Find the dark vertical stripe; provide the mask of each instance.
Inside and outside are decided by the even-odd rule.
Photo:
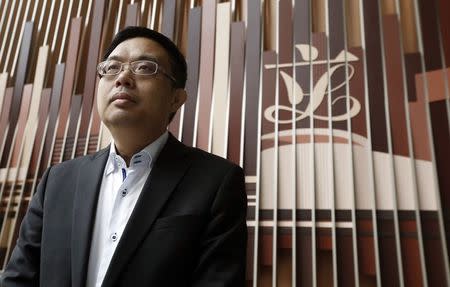
[[[444,259],[441,241],[440,231],[437,213],[436,211],[421,211],[421,219],[423,238],[424,245],[425,257],[428,282],[429,286],[440,286],[445,285],[446,279]]]
[[[361,28],[365,30],[367,70],[367,79],[369,102],[369,106],[371,121],[371,125],[372,147],[374,151],[386,152],[388,151],[387,142],[386,119],[384,102],[383,81],[383,77],[381,53],[379,16],[378,13],[378,4],[379,0],[374,0],[372,1],[364,1],[363,5],[364,7],[364,27]]]
[[[279,3],[279,22],[278,29],[279,53],[279,65],[288,64],[288,67],[280,68],[278,76],[279,80],[279,95],[278,102],[280,106],[288,107],[286,110],[280,108],[278,114],[279,121],[289,121],[286,123],[279,123],[278,127],[280,132],[284,130],[292,130],[292,113],[291,111],[292,103],[287,93],[292,92],[293,86],[293,82],[285,81],[281,74],[282,72],[287,74],[291,79],[293,76],[293,21],[292,17],[293,15],[292,2],[289,0],[281,0]],[[279,145],[291,143],[291,137],[289,137],[279,141]],[[298,88],[295,93],[299,93]]]
[[[353,248],[352,233],[351,229],[343,228],[336,228],[336,240],[337,246],[336,251],[338,272],[337,273],[338,282],[338,286],[343,286],[350,287],[355,286],[354,278],[354,266],[355,262],[353,262]]]
[[[50,111],[49,112],[49,117],[48,121],[47,132],[45,136],[45,140],[43,148],[43,152],[38,173],[38,177],[40,177],[44,170],[48,167],[50,154],[54,147],[53,143],[53,139],[54,135],[56,122],[59,110],[63,77],[64,75],[65,64],[58,64],[56,67],[53,79]]]
[[[440,195],[441,207],[443,212],[444,226],[446,238],[447,252],[448,252],[446,260],[450,260],[450,178],[449,174],[450,168],[450,137],[447,114],[446,104],[445,100],[430,102],[430,112],[433,136],[434,146],[438,179]]]
[[[395,238],[397,235],[395,233],[393,215],[393,211],[390,210],[382,211],[377,210],[377,215],[378,237],[379,246],[380,270],[381,280],[382,286],[399,286],[399,275]],[[383,216],[380,214],[383,213]]]
[[[441,32],[442,45],[444,50],[445,60],[444,66],[449,67],[450,65],[450,17],[448,17],[448,11],[450,11],[450,1],[446,0],[439,0],[439,2],[437,5],[437,10],[439,14],[438,17],[439,17]]]
[[[91,154],[97,151],[97,147],[100,139],[99,136],[100,133],[101,119],[97,110],[97,96],[95,96],[94,99],[93,108],[91,117],[90,130],[88,145],[87,150],[87,154]],[[99,78],[98,80],[97,78],[97,86],[98,84]]]
[[[66,160],[71,159],[71,156],[73,151],[76,131],[78,120],[80,115],[80,111],[82,102],[82,95],[74,95],[72,98],[70,108],[70,115],[69,124],[67,129],[66,142],[63,153],[63,161]]]
[[[260,50],[261,46],[261,17],[260,19],[261,3],[259,0],[249,0],[247,10],[247,39],[245,56],[246,54],[246,69],[245,73],[246,77],[246,87],[245,122],[244,145],[244,169],[246,175],[256,175],[257,143],[257,132],[259,97],[260,58],[261,58]]]
[[[27,74],[32,39],[33,27],[33,22],[26,22],[23,33],[18,60],[12,100],[10,113],[9,114],[9,128],[8,132],[6,136],[6,140],[1,159],[0,167],[5,167],[8,156],[10,152],[11,144],[19,114],[20,105],[22,96],[23,88]]]
[[[343,13],[344,9],[343,4],[343,0],[332,0],[328,1],[329,17],[329,60],[331,61],[335,59],[340,53],[344,51],[345,46],[344,31],[344,22]],[[336,98],[346,95],[346,85],[344,85],[340,88],[336,89],[338,85],[346,82],[347,78],[345,72],[345,66],[341,66],[335,73],[329,75],[331,80],[330,85],[331,95],[331,99],[333,102],[331,109],[332,115],[337,116],[347,113],[346,99],[342,98],[335,102]],[[332,127],[334,129],[347,130],[347,120],[341,121],[332,121]],[[334,64],[330,63],[330,69],[341,62]],[[353,61],[348,64],[354,63]]]
[[[203,3],[201,42],[200,79],[199,105],[198,112],[197,147],[206,150],[208,150],[210,120],[213,84],[214,59],[216,16],[216,0],[205,0]]]
[[[239,164],[241,152],[240,148],[241,136],[242,106],[244,82],[243,83],[244,75],[244,65],[245,33],[245,23],[243,22],[231,23],[231,45],[230,58],[230,98],[229,117],[228,142],[228,151],[227,158],[237,164]]]
[[[92,23],[90,34],[88,53],[86,65],[86,71],[84,83],[83,96],[80,125],[77,141],[77,153],[83,153],[91,114],[93,99],[95,93],[96,73],[96,67],[98,63],[103,20],[104,18],[105,0],[96,0],[94,5]]]
[[[65,130],[68,116],[69,112],[71,99],[74,86],[76,65],[77,55],[79,49],[79,45],[81,30],[82,18],[80,17],[78,18],[73,18],[71,21],[71,25],[70,29],[68,49],[67,53],[66,68],[64,75],[63,88],[62,87],[61,106],[59,116],[59,120],[57,130],[57,139],[63,138]]]
[[[436,0],[419,0],[418,2],[422,33],[423,49],[426,71],[436,70],[437,69],[442,68],[441,55],[440,53],[438,29],[438,20],[436,10]]]
[[[409,156],[408,145],[405,107],[404,94],[404,89],[402,65],[401,57],[403,57],[400,45],[400,37],[399,24],[397,19],[397,15],[388,15],[383,17],[383,27],[386,70],[387,89],[388,93],[389,111],[391,127],[392,146],[394,155]]]
[[[202,8],[199,6],[189,11],[188,45],[188,48],[186,60],[188,65],[188,78],[186,84],[187,99],[184,108],[183,130],[182,139],[183,143],[192,147],[193,141],[193,136],[197,99],[199,74],[200,48],[201,26],[201,20]]]
[[[296,0],[294,13],[294,44],[297,45],[301,44],[309,46],[311,42],[310,34],[312,30],[311,23],[311,16],[310,14],[311,4],[310,0]],[[295,63],[303,62],[309,64],[302,66],[297,66],[295,71],[296,81],[300,86],[305,94],[310,94],[310,67],[308,59],[304,59],[296,47],[295,56]],[[310,96],[306,96],[301,102],[296,105],[296,109],[300,111],[305,111],[310,102]],[[296,122],[297,128],[310,128],[310,121],[308,116],[307,119]]]

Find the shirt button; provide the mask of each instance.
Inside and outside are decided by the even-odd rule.
[[[122,198],[123,196],[124,198],[127,194],[127,189],[125,189],[121,191]]]
[[[115,242],[116,241],[118,237],[116,232],[113,233],[113,235],[112,233],[110,237],[113,242]]]

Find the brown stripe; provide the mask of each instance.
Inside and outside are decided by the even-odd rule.
[[[299,0],[301,1],[296,1],[294,13],[294,39],[296,45],[299,44],[308,45],[312,44],[310,35],[312,28],[310,25],[311,18],[310,9],[310,0]],[[310,94],[310,68],[309,64],[304,66],[297,66],[295,70],[296,74],[296,81],[300,86],[305,94]],[[305,111],[307,109],[307,105],[309,105],[309,97],[305,97],[301,102],[296,105],[296,109],[301,111]],[[298,121],[296,123],[297,128],[310,128],[309,116],[306,120]],[[309,60],[303,58],[298,50],[299,49],[295,49],[295,62],[304,62]]]
[[[132,4],[128,4],[127,7],[126,16],[125,27],[130,26],[135,26],[139,24],[139,17],[140,13],[139,8],[139,3],[136,3]]]
[[[415,79],[415,75],[421,72],[421,65],[420,60],[421,62],[420,54],[418,53],[410,53],[404,55],[406,77],[408,94],[408,101],[413,102],[417,100],[416,89]]]
[[[93,11],[92,25],[91,27],[87,60],[86,67],[86,72],[84,82],[83,97],[81,115],[80,125],[78,134],[78,138],[85,140],[89,124],[94,94],[95,94],[96,68],[99,57],[99,52],[102,29],[102,25],[104,16],[105,4],[105,0],[100,0],[93,2],[95,3]],[[77,143],[77,152],[83,153],[84,149],[84,143],[80,142],[79,146]]]
[[[364,80],[364,61],[363,52],[360,47],[353,47],[347,51],[356,56],[359,60],[350,64],[354,67],[354,74],[352,79],[350,80],[349,85],[350,96],[353,97],[360,103],[361,107],[359,114],[351,119],[351,126],[352,132],[367,138],[366,113],[365,94],[364,89],[365,85]]]
[[[260,50],[261,46],[261,19],[260,15],[261,7],[261,2],[258,0],[248,0],[247,14],[247,39],[245,56],[246,54],[246,72],[245,70],[246,85],[245,98],[246,96],[245,109],[245,116],[244,153],[244,168],[246,175],[256,175],[256,166],[257,152],[257,136],[259,96],[259,88],[260,66],[261,55]]]
[[[19,154],[22,152],[21,149],[22,142],[24,138],[24,133],[30,107],[31,101],[31,96],[33,85],[31,84],[26,84],[23,89],[23,92],[21,106],[19,112],[19,117],[17,123],[16,130],[16,134],[12,151],[12,156],[11,161],[9,165],[11,167],[18,167],[19,162]]]
[[[369,108],[371,120],[371,125],[372,147],[374,151],[386,152],[388,151],[387,142],[386,119],[384,102],[383,81],[383,77],[380,40],[380,35],[378,5],[379,0],[375,0],[373,1],[365,1],[363,5],[364,7],[364,25],[366,45],[367,75],[367,80],[369,99]]]
[[[447,261],[450,256],[450,178],[449,174],[450,168],[450,136],[448,122],[446,102],[444,99],[440,101],[432,102],[430,104],[430,113],[432,128],[435,154],[440,196],[441,208],[443,212],[444,220],[444,230],[446,230],[446,241],[448,254],[447,255]]]
[[[427,117],[425,107],[425,102],[424,87],[423,78],[421,74],[417,74],[414,79],[415,84],[416,86],[416,102],[409,102],[410,116],[411,128],[413,144],[414,156],[416,159],[420,159],[424,160],[431,161],[431,153],[429,144],[430,144],[427,122]],[[413,80],[413,79],[408,79],[408,80]]]
[[[293,32],[292,13],[292,1],[284,0],[279,2],[279,23],[278,27],[279,57],[279,64],[292,64],[293,58]],[[280,109],[278,111],[278,118],[281,120],[288,121],[288,123],[279,123],[278,126],[279,131],[288,130],[292,130],[292,114],[291,110],[292,104],[287,92],[292,90],[292,83],[285,82],[280,72],[286,73],[289,77],[293,77],[293,67],[279,68],[278,80],[279,81],[278,90],[279,88],[278,100],[279,106],[287,107],[288,110]],[[287,143],[291,144],[291,138],[289,138]],[[278,136],[276,141],[279,141]],[[285,163],[290,165],[292,163]],[[294,159],[294,156],[290,157]]]
[[[3,102],[0,120],[0,150],[1,154],[3,154],[4,148],[4,141],[6,140],[7,134],[8,134],[6,129],[7,129],[9,122],[9,116],[12,102],[13,92],[13,87],[8,87],[10,88],[6,88]]]
[[[438,24],[437,22],[438,20],[436,13],[436,5],[435,0],[430,1],[418,0],[418,6],[420,17],[422,33],[423,51],[425,63],[426,71],[436,70],[437,69],[442,68],[440,49]]]
[[[93,108],[91,118],[90,128],[89,139],[88,145],[87,154],[91,154],[97,151],[97,147],[100,139],[99,138],[100,131],[101,121],[99,114],[97,111],[97,96],[95,96],[94,99]],[[98,83],[99,79],[97,79],[97,85],[98,87]]]
[[[337,57],[345,49],[344,28],[343,13],[344,9],[342,0],[336,0],[334,1],[329,1],[329,20],[329,59],[330,61]],[[341,67],[334,73],[329,75],[331,79],[330,86],[330,90],[332,90],[342,83],[346,83],[347,79],[345,72],[345,67]],[[335,101],[331,107],[332,111],[331,112],[333,116],[343,115],[347,113],[346,99]],[[342,87],[331,92],[331,99],[333,102],[337,98],[347,94],[346,85],[343,85]],[[332,121],[332,129],[348,130],[347,121]],[[330,63],[330,67],[335,66]],[[343,284],[339,282],[339,286]]]
[[[336,260],[338,280],[338,286],[348,286],[350,287],[355,286],[354,275],[355,270],[354,267],[353,245],[352,236],[351,238],[352,233],[350,228],[336,228]],[[329,3],[334,2],[330,1]]]
[[[419,243],[417,237],[417,224],[415,220],[401,222],[399,223],[401,238],[401,247],[403,259],[402,261],[403,265],[404,274],[405,286],[414,286],[422,282],[423,282],[422,273],[420,262]]]
[[[438,9],[437,10],[439,14],[439,18],[441,31],[441,38],[443,42],[442,44],[444,51],[446,63],[445,62],[444,66],[449,67],[450,65],[450,17],[448,17],[448,11],[450,11],[450,1],[446,0],[440,0],[437,4]]]
[[[11,109],[9,115],[9,127],[4,148],[2,153],[0,166],[5,167],[12,145],[11,144],[17,121],[19,114],[19,112],[23,88],[27,74],[31,46],[33,27],[33,22],[26,22],[23,32],[22,40],[20,50],[17,67],[12,101],[11,105]]]
[[[82,102],[83,95],[74,95],[72,98],[70,108],[71,108],[70,112],[70,116],[69,123],[67,130],[66,141],[63,153],[63,161],[67,160],[72,158],[77,125],[80,114],[79,115],[80,111]]]
[[[39,117],[35,141],[33,148],[31,160],[27,178],[33,178],[38,167],[38,162],[41,157],[41,147],[43,143],[43,139],[45,138],[44,131],[45,133],[45,123],[48,116],[49,106],[50,105],[51,89],[47,88],[42,90],[41,101],[38,114],[39,114]]]
[[[424,249],[427,274],[428,281],[429,286],[440,286],[446,279],[444,260],[446,260],[442,248],[440,232],[439,223],[436,212],[429,212],[421,211],[421,222],[423,238]]]
[[[55,71],[51,99],[51,104],[50,108],[48,121],[47,132],[45,136],[45,140],[43,148],[43,152],[40,164],[38,171],[38,177],[40,177],[44,170],[48,167],[51,154],[54,146],[53,137],[54,135],[56,122],[58,114],[61,95],[62,83],[63,78],[64,74],[65,64],[57,64]]]
[[[276,69],[268,69],[264,68],[267,65],[276,64],[277,57],[276,52],[272,51],[264,51],[263,54],[263,69],[262,74],[263,79],[262,86],[262,110],[263,114],[267,111],[270,111],[270,107],[275,107],[276,85]],[[263,136],[267,134],[275,133],[275,126],[274,122],[270,121],[263,115],[262,121],[261,126],[261,135]],[[269,168],[273,166],[273,162],[266,164],[262,161],[261,167],[262,169]],[[269,139],[273,146],[275,139]],[[274,119],[275,115],[275,110],[272,114]],[[264,151],[264,145],[260,148]],[[264,140],[261,141],[264,142]]]
[[[73,18],[71,21],[71,25],[69,37],[68,52],[67,50],[66,69],[64,75],[64,79],[63,83],[61,103],[57,131],[57,138],[60,139],[64,136],[68,115],[70,107],[70,103],[74,86],[77,54],[79,47],[79,43],[80,39],[81,31],[82,18]]]
[[[244,63],[245,29],[245,23],[243,22],[231,23],[230,74],[230,96],[229,119],[230,119],[228,133],[228,151],[227,158],[233,162],[239,165],[240,161],[241,151],[240,147],[241,139],[242,104],[244,83],[243,84],[244,74]]]
[[[390,121],[393,152],[396,155],[409,156],[408,148],[407,128],[406,121],[403,83],[402,60],[401,62],[402,53],[400,45],[401,38],[400,40],[399,24],[397,19],[397,15],[388,15],[383,17],[384,43],[386,70],[386,75],[388,95]]]
[[[313,245],[311,237],[312,232],[312,228],[306,227],[297,227],[296,245],[297,255],[296,253],[297,261],[297,282],[299,286],[312,286],[313,278],[312,280],[313,275],[312,268],[313,264],[312,257],[312,245]]]
[[[186,85],[187,99],[184,108],[183,130],[182,139],[183,143],[192,147],[193,141],[193,133],[194,129],[198,87],[199,72],[200,48],[201,26],[201,18],[202,8],[199,6],[189,11],[188,50],[186,59],[188,64],[188,77]]]
[[[399,273],[397,261],[398,260],[397,256],[395,240],[396,235],[394,227],[394,223],[393,219],[381,218],[377,216],[378,236],[379,253],[381,282],[383,286],[399,286]]]

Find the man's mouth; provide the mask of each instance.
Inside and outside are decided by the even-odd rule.
[[[131,102],[134,103],[136,102],[133,96],[129,94],[130,93],[123,91],[121,91],[116,93],[112,96],[111,101],[112,102],[120,104],[123,103],[123,104]]]

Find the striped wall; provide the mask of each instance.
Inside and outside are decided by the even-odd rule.
[[[129,25],[141,25],[160,31],[178,43],[188,62],[187,100],[168,129],[183,142],[226,158],[242,166],[246,174],[249,231],[246,274],[249,286],[450,286],[450,16],[450,2],[443,0],[189,0],[83,0],[0,0],[0,265],[4,267],[15,244],[20,224],[40,177],[48,166],[83,155],[93,153],[109,144],[111,135],[102,124],[96,111],[96,66],[104,49],[118,30]]]

